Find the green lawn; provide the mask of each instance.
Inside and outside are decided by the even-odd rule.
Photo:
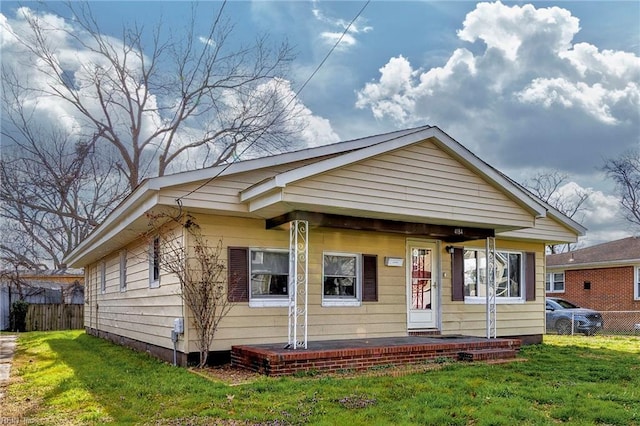
[[[524,347],[519,356],[527,361],[502,364],[443,363],[439,368],[392,377],[379,370],[377,375],[324,376],[281,378],[259,378],[251,383],[232,386],[160,362],[147,356],[87,335],[79,331],[68,332],[37,332],[21,334],[12,372],[12,381],[2,405],[0,420],[5,422],[20,419],[27,424],[180,424],[269,425],[306,424],[329,425],[441,424],[464,425],[567,424],[640,425],[640,338],[629,337],[546,336],[544,345]]]

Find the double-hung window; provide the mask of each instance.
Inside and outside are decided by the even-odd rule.
[[[288,302],[289,254],[288,250],[262,249],[250,249],[250,306],[286,306]]]
[[[496,251],[495,256],[495,279],[496,295],[497,301],[517,301],[524,300],[524,282],[523,253],[508,251]],[[465,301],[483,303],[486,296],[487,281],[486,266],[486,254],[485,250],[477,249],[464,249],[464,289]]]
[[[553,293],[555,292],[562,293],[565,291],[565,277],[564,272],[554,272],[552,273],[547,273],[546,280],[546,293]]]
[[[322,302],[323,306],[359,306],[362,299],[361,293],[362,289],[361,269],[360,264],[361,260],[359,254],[341,253],[324,253],[323,260]]]
[[[158,288],[160,285],[160,265],[161,257],[160,248],[160,236],[155,236],[152,241],[149,248],[149,288]]]
[[[122,292],[126,291],[127,283],[127,250],[124,249],[120,251],[119,259],[120,269],[120,291]]]
[[[106,292],[106,261],[103,260],[100,264],[100,290],[101,294]]]
[[[634,287],[634,297],[636,300],[640,300],[640,266],[635,267]]]

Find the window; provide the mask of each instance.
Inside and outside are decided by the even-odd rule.
[[[496,251],[495,262],[496,298],[504,300],[522,300],[524,295],[523,280],[523,254],[518,252]],[[464,270],[464,289],[465,301],[469,301],[473,302],[473,298],[478,298],[478,302],[486,297],[486,254],[484,250],[471,250],[465,249],[463,254]]]
[[[289,254],[288,250],[276,250],[250,249],[250,306],[287,306],[288,300]]]
[[[246,247],[228,247],[227,257],[228,273],[228,301],[234,303],[248,303],[251,307],[272,306],[288,306],[288,284],[289,254],[288,250],[281,250],[250,249]],[[361,302],[378,302],[378,283],[377,274],[378,262],[377,255],[371,254],[354,255],[354,254],[326,253],[323,269],[327,275],[323,278],[322,295],[323,306],[359,306]]]
[[[557,272],[553,273],[546,273],[546,292],[556,292],[563,293],[565,290],[565,285],[564,272]]]
[[[323,305],[328,306],[358,306],[361,300],[360,289],[360,257],[355,254],[333,253],[325,253],[323,260]]]
[[[640,300],[640,266],[639,266],[635,268],[635,274],[634,297],[636,300]]]
[[[158,288],[160,285],[160,237],[156,236],[153,240],[150,246],[149,251],[149,284],[150,288]]]
[[[125,290],[126,292],[127,282],[127,251],[125,250],[121,250],[120,253],[120,291],[124,292]]]
[[[106,291],[106,262],[102,261],[100,265],[100,289],[101,293],[105,293]]]

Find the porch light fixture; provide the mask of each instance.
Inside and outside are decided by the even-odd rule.
[[[445,249],[449,254],[453,254],[454,252],[454,247],[452,246],[446,246]]]

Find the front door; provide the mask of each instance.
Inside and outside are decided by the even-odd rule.
[[[409,329],[437,328],[437,301],[438,303],[437,286],[438,270],[436,262],[437,258],[436,253],[436,245],[432,243],[411,242],[408,246],[407,273],[408,324]]]

